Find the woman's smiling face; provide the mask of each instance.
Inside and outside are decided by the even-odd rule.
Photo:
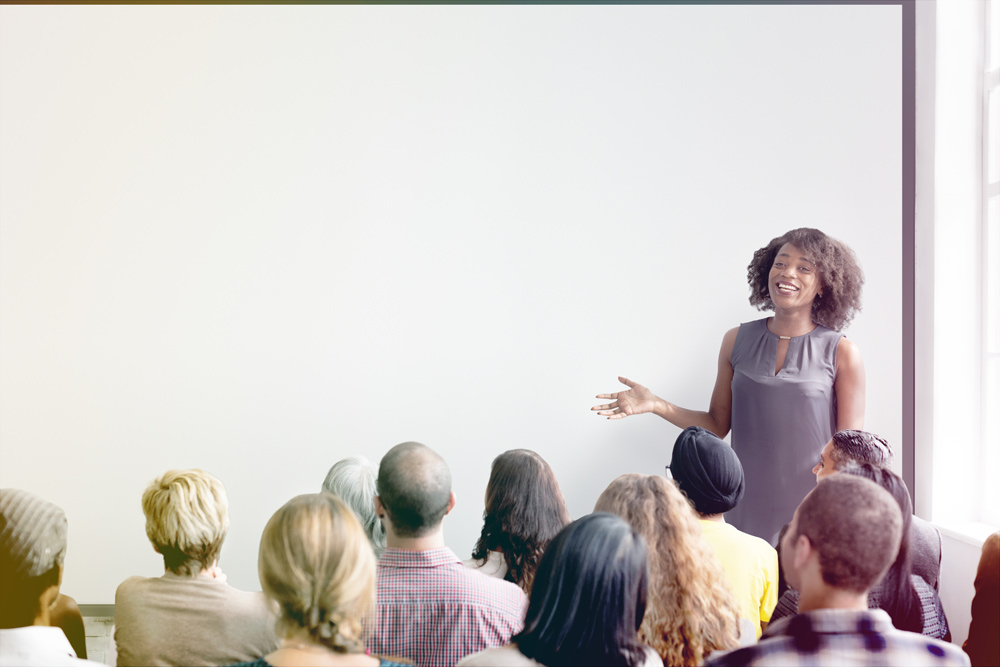
[[[806,306],[810,307],[822,288],[822,280],[815,262],[794,245],[786,243],[778,251],[769,273],[769,295],[777,310]]]

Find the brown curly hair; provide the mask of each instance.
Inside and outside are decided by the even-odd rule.
[[[642,641],[654,649],[666,665],[682,667],[701,665],[711,652],[736,648],[739,638],[739,610],[736,602],[725,584],[725,575],[709,544],[705,541],[698,519],[686,498],[674,483],[663,477],[631,473],[623,475],[614,480],[598,499],[594,510],[618,514],[647,540],[650,571],[648,603],[639,634]]]
[[[747,277],[750,288],[749,303],[760,311],[773,310],[774,305],[769,292],[769,274],[779,249],[787,243],[795,246],[809,256],[818,269],[823,291],[813,302],[812,320],[835,331],[843,331],[861,308],[861,296],[864,276],[853,251],[845,244],[814,228],[798,228],[771,240],[768,245],[757,250],[748,266]]]

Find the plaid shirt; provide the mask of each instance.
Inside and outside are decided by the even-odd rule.
[[[826,609],[812,611],[781,619],[768,626],[758,644],[722,653],[714,653],[705,661],[705,667],[749,666],[753,665],[817,667],[838,667],[846,665],[931,667],[952,666],[969,666],[969,657],[956,646],[918,634],[894,629],[887,613],[879,609],[865,611]]]
[[[390,548],[385,550],[378,563],[377,578],[377,624],[369,636],[368,646],[374,654],[403,657],[414,661],[418,667],[452,667],[466,655],[508,643],[511,637],[522,629],[527,600],[522,590],[515,584],[486,576],[464,566],[454,553],[446,547],[427,551],[409,551]]]

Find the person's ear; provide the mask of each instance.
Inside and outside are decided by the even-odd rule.
[[[793,559],[794,565],[797,570],[801,570],[814,552],[809,538],[803,534],[799,534],[795,541],[793,555]]]
[[[385,518],[385,509],[378,495],[373,496],[376,513],[380,518]]]
[[[449,500],[446,512],[444,513],[447,515],[452,511],[455,506],[456,502],[456,497],[454,492],[452,491],[449,496]]]

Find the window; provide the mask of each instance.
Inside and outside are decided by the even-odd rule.
[[[983,290],[983,343],[982,350],[984,370],[982,404],[983,426],[983,445],[981,470],[995,472],[1000,469],[1000,0],[992,0],[982,5],[986,15],[982,23],[984,30],[985,64],[983,79],[983,129],[982,190],[983,194],[982,257],[984,281]],[[1000,485],[993,483],[983,483],[980,490],[984,521],[996,525],[1000,524]]]

